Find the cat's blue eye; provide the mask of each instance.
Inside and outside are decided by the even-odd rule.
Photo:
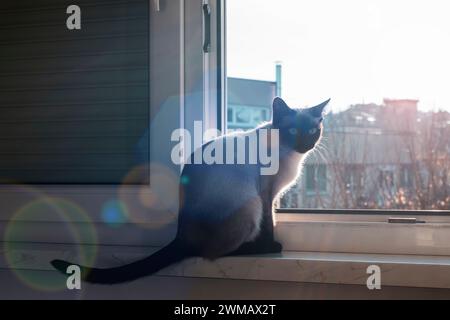
[[[313,128],[309,130],[309,134],[312,135],[316,134],[318,130],[317,128]]]
[[[292,135],[296,135],[298,132],[299,131],[295,128],[291,128],[290,130],[289,128],[289,133]]]

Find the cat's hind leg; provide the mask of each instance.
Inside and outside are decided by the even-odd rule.
[[[203,242],[202,256],[213,260],[217,258],[229,255],[234,252],[245,243],[249,243],[255,240],[260,233],[262,214],[262,202],[257,196],[249,201],[232,215],[220,224],[211,227],[205,228],[204,231],[207,229],[208,239]]]
[[[272,202],[269,200],[262,200],[263,208],[263,215],[262,217],[258,235],[253,241],[246,242],[243,244],[236,250],[228,255],[246,255],[263,254],[280,253],[283,249],[281,244],[274,239],[274,228],[272,206]],[[268,196],[267,199],[271,199]]]
[[[276,254],[282,252],[282,245],[278,242],[274,241],[270,243],[267,243],[256,241],[252,242],[247,242],[242,245],[236,250],[226,256],[236,256],[249,255],[270,254]]]

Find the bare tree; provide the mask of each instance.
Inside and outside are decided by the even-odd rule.
[[[304,173],[301,182],[283,201],[283,205],[289,207],[298,207],[297,198],[303,198],[301,206],[305,207],[339,209],[394,209],[417,210],[450,210],[450,114],[446,112],[432,113],[422,113],[415,131],[386,130],[380,133],[373,130],[346,130],[330,121],[323,142],[310,157],[307,163],[325,165],[327,169],[327,193],[322,192],[316,183],[314,193],[308,192],[302,187],[306,178]],[[294,198],[293,193],[297,193]]]

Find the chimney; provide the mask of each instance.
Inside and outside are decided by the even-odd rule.
[[[281,97],[282,93],[282,63],[279,61],[277,61],[276,64],[276,96]]]
[[[419,100],[409,99],[384,99],[385,110],[384,115],[389,126],[391,130],[406,132],[415,132],[416,128],[417,117],[418,111],[418,106]]]

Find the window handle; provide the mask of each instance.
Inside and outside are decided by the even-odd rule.
[[[203,4],[204,25],[204,30],[203,34],[204,34],[203,50],[206,54],[207,53],[211,51],[211,8],[209,4]]]
[[[160,0],[154,0],[155,11],[160,12]]]
[[[415,218],[402,218],[392,217],[388,219],[388,223],[393,224],[424,224],[427,222],[419,220],[418,220]]]

